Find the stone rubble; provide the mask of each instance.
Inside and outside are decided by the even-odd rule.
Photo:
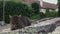
[[[35,24],[32,25],[24,28],[23,30],[28,30],[26,31],[33,32],[31,31],[37,32],[43,30],[47,30],[48,33],[49,28],[52,27],[50,28],[55,29],[51,32],[50,32],[47,34],[60,34],[60,33],[59,33],[60,29],[59,30],[60,27],[55,27],[50,24],[54,24],[55,22],[60,20],[60,18],[56,18],[49,20],[45,21]],[[60,22],[59,21],[59,23],[60,23]],[[56,31],[57,31],[57,32],[56,33]]]
[[[40,22],[36,24],[33,24],[30,26],[25,27],[21,29],[18,30],[21,30],[23,32],[33,32],[31,33],[35,32],[38,33],[40,31],[44,32],[42,31],[45,31],[43,30],[48,31],[51,26],[52,26],[53,29],[54,27],[50,24],[58,23],[58,22],[56,22],[60,20],[60,18],[55,18],[53,19],[52,19]],[[47,32],[46,34],[60,34],[60,26],[57,26],[59,27],[54,28],[56,29],[51,32]],[[46,32],[42,33],[43,34]],[[39,33],[41,34],[41,32]],[[7,31],[8,31],[8,30],[7,29]],[[59,22],[59,23],[60,23],[60,22]]]

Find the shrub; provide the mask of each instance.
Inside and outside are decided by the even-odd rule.
[[[40,11],[40,4],[36,3],[32,3],[32,5],[31,5],[33,9],[35,14],[38,14]]]
[[[40,19],[45,17],[45,14],[41,12],[39,12],[39,13],[35,15],[34,13],[30,18],[33,19]]]
[[[58,4],[57,2],[58,6],[58,15],[60,18],[60,0],[58,0]]]
[[[3,3],[4,2],[0,1],[0,21],[4,20],[3,19]]]
[[[51,11],[49,15],[49,17],[57,17],[58,16],[58,12],[54,11]]]
[[[5,22],[8,23],[9,23],[9,15],[21,15],[19,14],[30,17],[32,12],[32,8],[26,4],[20,2],[18,3],[11,1],[6,1],[5,6]]]
[[[50,13],[49,8],[46,8],[46,14],[45,12],[46,17],[49,17],[49,11]]]
[[[40,14],[40,18],[45,18],[45,14],[42,12],[38,13]]]
[[[33,12],[30,18],[33,19],[40,19],[44,17],[45,17],[44,13],[40,12],[40,4],[36,3],[32,3],[32,5],[31,5],[33,9]]]
[[[39,19],[40,15],[38,13],[37,15],[33,15],[29,18],[34,19]]]
[[[54,11],[55,10],[49,11],[49,8],[46,8],[46,14],[45,12],[46,17],[57,17],[58,16],[58,12]]]

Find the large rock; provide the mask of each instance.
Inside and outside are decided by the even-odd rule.
[[[13,30],[24,28],[26,26],[32,25],[31,24],[31,23],[28,17],[24,16],[20,16],[22,15],[18,16],[10,16],[10,22],[12,31]]]

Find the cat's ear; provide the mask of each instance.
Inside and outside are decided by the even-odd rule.
[[[9,15],[10,18],[13,18],[11,17],[13,16]]]

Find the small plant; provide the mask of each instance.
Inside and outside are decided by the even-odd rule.
[[[46,14],[45,12],[46,17],[57,17],[58,16],[58,12],[53,10],[51,11],[50,12],[48,8],[46,8]]]
[[[46,8],[46,14],[45,12],[46,17],[49,17],[49,11],[50,13],[49,8]]]
[[[58,12],[54,11],[50,11],[52,12],[48,12],[50,13],[49,16],[50,17],[58,17]]]
[[[45,14],[41,12],[39,12],[39,13],[35,15],[34,13],[30,18],[33,19],[40,19],[45,17]]]

